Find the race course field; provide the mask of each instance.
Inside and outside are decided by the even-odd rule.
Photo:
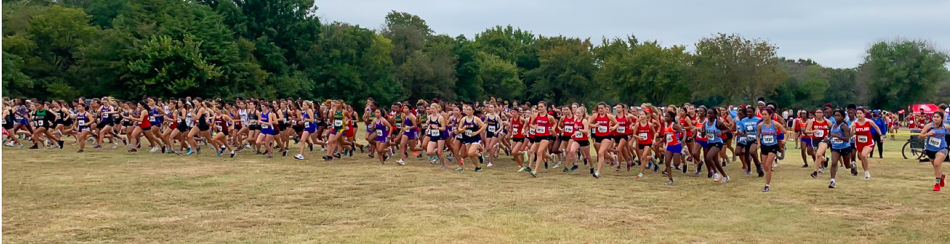
[[[78,148],[30,150],[2,147],[3,241],[7,243],[71,243],[76,242],[149,243],[197,243],[214,242],[275,243],[519,243],[528,242],[565,243],[950,243],[950,190],[931,192],[934,181],[930,164],[899,158],[905,136],[886,143],[885,159],[872,159],[871,180],[840,171],[837,189],[828,189],[828,172],[815,179],[808,176],[812,169],[803,169],[797,149],[777,169],[770,193],[760,192],[765,179],[741,174],[739,162],[729,164],[726,170],[733,179],[724,185],[703,177],[674,173],[675,186],[664,185],[665,177],[651,171],[644,179],[636,180],[635,173],[605,170],[601,179],[591,178],[585,165],[570,175],[560,169],[540,170],[539,179],[518,171],[510,157],[502,156],[499,163],[477,174],[470,164],[463,173],[446,171],[414,157],[404,166],[396,166],[395,159],[383,165],[363,154],[326,163],[319,150],[306,154],[308,160],[295,160],[291,155],[269,159],[245,150],[234,158],[216,157],[208,149],[202,155],[181,156],[140,153],[131,156],[122,149],[89,149],[83,154],[74,153]]]

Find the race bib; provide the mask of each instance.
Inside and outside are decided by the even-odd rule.
[[[738,140],[739,143],[746,143],[748,141],[746,137],[739,137]]]
[[[296,120],[292,120],[291,124],[296,125],[297,123],[297,121]]]
[[[546,133],[546,127],[539,127],[536,129],[536,133],[538,134],[542,134]]]
[[[304,126],[306,127],[310,127],[310,125],[311,127],[310,122],[304,122]]]
[[[666,137],[666,141],[669,142],[673,141],[673,135],[671,134],[667,134]]]
[[[436,137],[440,136],[440,131],[438,130],[430,130],[430,135]]]
[[[764,135],[762,138],[763,143],[770,144],[772,144],[776,142],[775,137],[774,135]]]
[[[533,129],[529,129],[529,134],[533,134],[531,135],[535,134],[536,130],[537,129],[531,128]]]
[[[37,126],[42,126],[44,125],[44,121],[43,120],[39,120],[36,122]]]
[[[941,142],[943,141],[936,137],[930,137],[928,140],[928,145],[932,146],[933,147],[937,147],[941,146]]]
[[[574,133],[574,137],[577,138],[581,138],[583,137],[583,133],[580,131],[578,131]]]
[[[518,134],[519,132],[519,128],[513,128],[513,132],[514,134]]]
[[[753,141],[756,139],[756,135],[747,135],[746,138],[746,140]]]
[[[489,126],[488,127],[488,131],[493,133],[496,132],[496,126],[492,125],[491,125]]]
[[[746,127],[746,131],[754,131],[754,126],[750,125],[747,125]]]
[[[396,127],[402,127],[402,123],[396,123]]]
[[[339,127],[343,125],[343,121],[338,119],[336,121],[335,119],[333,125],[337,127]]]
[[[706,133],[706,137],[712,139],[716,137],[716,135],[717,134],[713,133],[709,132],[711,133]]]
[[[597,129],[597,130],[599,133],[603,133],[607,132],[607,127],[605,126],[599,126]]]
[[[573,133],[573,128],[572,126],[568,126],[564,128],[564,131],[567,133]]]
[[[841,139],[837,138],[831,138],[830,142],[831,141],[834,144],[840,144],[844,142]]]
[[[471,137],[473,132],[471,129],[466,129],[465,131],[465,135]]]
[[[626,128],[627,127],[621,126],[617,128],[617,132],[620,133],[625,133]]]
[[[223,131],[223,130],[222,126],[215,126],[215,129],[218,131]]]
[[[260,128],[265,129],[270,129],[270,126],[268,125],[262,125],[262,127]]]
[[[157,118],[154,116],[150,116],[150,122],[157,122]]]
[[[638,135],[641,139],[642,140],[648,140],[649,138],[648,139],[648,134],[646,133],[639,133]]]
[[[816,137],[824,137],[824,130],[818,130],[814,133]]]
[[[857,141],[860,143],[867,143],[868,141],[868,140],[867,136],[857,136]]]
[[[383,137],[383,133],[384,134],[382,130],[376,130],[376,136],[379,137]]]

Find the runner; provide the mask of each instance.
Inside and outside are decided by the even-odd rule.
[[[586,110],[582,107],[573,109],[572,119],[574,123],[571,124],[572,128],[571,130],[573,134],[569,143],[570,144],[567,155],[567,161],[572,166],[565,165],[563,172],[573,172],[579,167],[577,163],[578,154],[582,154],[585,158],[590,158],[589,138],[590,130],[590,124],[586,117]]]
[[[872,139],[874,133],[878,134],[878,139],[882,133],[881,129],[877,125],[871,121],[866,119],[867,110],[863,109],[856,110],[857,119],[849,126],[852,128],[851,134],[852,133],[856,139],[856,145],[855,147],[858,151],[857,155],[860,159],[866,180],[870,178],[868,158],[873,151],[876,140]]]
[[[770,165],[775,161],[780,148],[778,136],[781,133],[785,131],[785,127],[780,123],[772,119],[773,111],[771,108],[767,108],[762,111],[764,121],[756,126],[756,130],[759,135],[761,135],[760,142],[762,146],[761,153],[763,159],[762,163],[765,165]],[[762,191],[765,192],[770,192],[770,185],[772,178],[772,167],[759,167],[764,169],[765,173],[766,183]]]
[[[672,162],[678,162],[682,156],[682,144],[680,143],[680,139],[683,135],[683,129],[679,123],[674,123],[676,120],[676,112],[672,111],[667,111],[664,118],[666,124],[670,124],[663,131],[664,137],[662,137],[666,144],[666,148],[664,157],[664,162],[666,165],[666,174],[668,178],[667,185],[673,185],[674,183],[672,176]]]
[[[480,135],[486,128],[485,124],[478,118],[474,116],[474,108],[469,104],[463,104],[462,109],[465,116],[460,119],[460,125],[456,129],[456,133],[462,134],[462,147],[460,150],[459,167],[454,171],[461,172],[464,170],[463,165],[463,159],[467,158],[475,164],[475,172],[481,172],[481,168],[479,164],[475,159],[477,156],[479,147],[481,146],[481,137]]]
[[[724,141],[721,136],[730,128],[726,123],[719,121],[719,110],[714,108],[707,111],[707,122],[703,124],[703,129],[702,133],[706,135],[707,141],[706,149],[707,151],[706,160],[707,168],[712,171],[714,182],[719,182],[721,178],[723,184],[729,181],[729,176],[723,171],[723,166],[719,161],[720,157],[719,153],[723,148]]]
[[[946,159],[948,154],[948,144],[946,139],[950,132],[948,128],[950,124],[946,123],[940,123],[941,121],[945,121],[946,115],[943,111],[938,111],[933,114],[933,122],[927,125],[925,125],[922,131],[918,136],[919,139],[925,140],[926,144],[925,152],[931,160],[934,170],[934,175],[936,179],[936,183],[934,186],[933,191],[940,191],[941,188],[945,186],[946,180],[945,174],[943,174],[941,166]]]
[[[597,163],[596,170],[592,163],[591,166],[590,172],[593,177],[598,178],[600,177],[600,172],[605,161],[608,150],[612,147],[613,140],[610,137],[610,131],[614,131],[618,125],[617,121],[613,115],[609,114],[609,108],[606,103],[600,102],[597,106],[597,114],[591,117],[588,122],[591,128],[595,130],[594,135],[595,148],[597,148]]]

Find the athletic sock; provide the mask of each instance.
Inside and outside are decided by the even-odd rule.
[[[939,183],[937,184],[941,183],[942,179],[939,177],[937,178],[936,179],[936,183]]]

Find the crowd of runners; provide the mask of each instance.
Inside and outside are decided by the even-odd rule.
[[[184,98],[176,99],[147,98],[141,101],[123,101],[105,98],[41,102],[19,99],[3,100],[3,130],[6,146],[32,149],[47,148],[64,148],[64,141],[77,145],[79,154],[89,149],[121,148],[131,154],[145,148],[152,153],[184,155],[200,154],[203,147],[217,156],[235,157],[239,151],[266,156],[294,154],[300,160],[319,154],[326,161],[353,156],[357,150],[384,165],[393,160],[399,165],[427,157],[429,163],[461,172],[470,164],[476,173],[494,165],[500,157],[512,157],[517,166],[516,170],[538,178],[540,169],[563,168],[561,172],[572,173],[581,167],[587,167],[592,178],[600,178],[602,170],[632,171],[638,179],[661,171],[671,186],[675,171],[698,176],[703,174],[717,182],[728,183],[727,163],[741,163],[740,173],[764,177],[764,192],[769,192],[774,169],[792,146],[800,153],[804,168],[814,167],[810,177],[817,178],[827,170],[830,174],[829,188],[835,188],[839,164],[857,176],[859,163],[866,179],[870,179],[869,158],[873,157],[875,147],[882,158],[885,134],[896,131],[898,120],[895,114],[849,105],[840,109],[828,104],[819,109],[794,111],[778,109],[777,104],[760,99],[753,106],[707,107],[688,104],[663,106],[600,103],[589,107],[583,104],[517,104],[492,100],[473,104],[435,101],[401,102],[386,106],[367,99],[365,108],[359,110],[339,99],[327,101],[239,99],[231,101]],[[948,119],[942,109],[929,117],[919,116],[912,122],[926,146],[936,180],[933,190],[938,192],[945,183],[941,165],[948,155]],[[361,125],[365,130],[364,145],[355,140]]]

